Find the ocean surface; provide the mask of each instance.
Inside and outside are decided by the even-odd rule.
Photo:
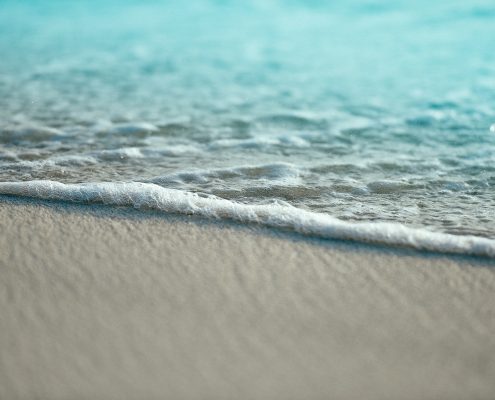
[[[495,3],[491,0],[454,1],[260,0],[121,1],[0,0],[0,193],[141,207],[279,226],[323,237],[346,238],[412,246],[434,250],[495,256]]]

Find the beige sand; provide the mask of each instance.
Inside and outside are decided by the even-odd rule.
[[[445,256],[320,240],[262,229],[99,206],[83,206],[4,199],[0,201],[0,399],[471,399],[495,399],[495,263],[489,260]]]

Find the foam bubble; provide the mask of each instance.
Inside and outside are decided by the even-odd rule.
[[[322,238],[343,239],[412,247],[418,249],[450,253],[456,253],[495,257],[495,240],[472,236],[459,236],[410,228],[397,223],[355,223],[339,220],[329,215],[303,210],[284,204],[251,205],[238,203],[213,196],[204,197],[190,192],[164,188],[154,184],[133,182],[129,183],[102,183],[68,184],[45,180],[43,181],[16,182],[0,182],[0,194],[27,196],[37,198],[81,202],[94,202],[120,206],[132,206],[139,209],[155,209],[170,213],[193,214],[208,217],[230,219],[242,222],[257,223],[272,227],[290,229],[305,234],[314,235]]]

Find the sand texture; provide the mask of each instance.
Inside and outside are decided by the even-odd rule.
[[[0,399],[495,399],[495,261],[481,258],[457,257],[310,238],[262,228],[111,207],[72,205],[54,202],[38,202],[2,197],[0,203]]]

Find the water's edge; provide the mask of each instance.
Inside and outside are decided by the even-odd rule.
[[[43,180],[23,182],[0,182],[0,194],[29,197],[38,199],[67,201],[83,203],[100,203],[117,206],[131,206],[138,209],[149,209],[172,213],[195,215],[210,218],[232,220],[243,223],[254,223],[270,227],[288,229],[299,233],[327,239],[339,239],[406,247],[437,252],[491,257],[495,258],[495,240],[472,236],[460,236],[411,228],[397,223],[349,222],[340,220],[329,215],[312,212],[289,206],[276,204],[260,205],[242,204],[212,196],[205,197],[186,191],[164,188],[155,184],[134,182],[126,183],[97,183],[67,184]]]

